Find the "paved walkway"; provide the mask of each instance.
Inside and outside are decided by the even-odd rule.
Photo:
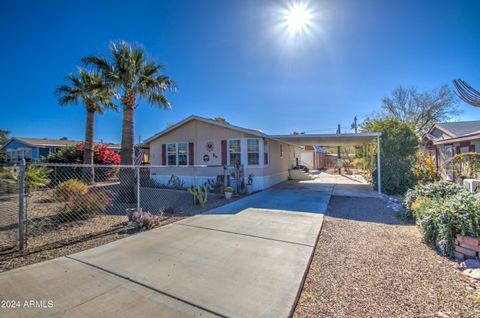
[[[73,255],[17,269],[0,274],[0,299],[20,300],[20,309],[0,309],[0,317],[11,317],[66,316],[71,317],[206,317],[214,316],[235,317],[287,317],[292,311],[315,245],[332,189],[331,185],[286,183],[282,186],[267,190],[231,204],[185,220]],[[38,300],[30,304],[35,308],[26,308],[24,300]],[[53,306],[49,308],[50,300]]]

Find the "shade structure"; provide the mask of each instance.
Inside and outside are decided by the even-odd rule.
[[[270,136],[274,139],[299,146],[311,145],[314,146],[361,146],[376,143],[377,147],[377,176],[378,188],[377,186],[378,193],[381,193],[381,168],[380,145],[380,141],[381,133],[373,132],[368,133],[346,134],[307,134],[285,135],[278,135]]]
[[[368,133],[346,134],[309,134],[287,135],[273,135],[272,138],[288,143],[297,145],[302,146],[306,145],[319,146],[360,146],[370,144],[376,142],[381,135],[381,133],[373,132]]]

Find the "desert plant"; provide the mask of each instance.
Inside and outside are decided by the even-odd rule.
[[[58,97],[58,101],[60,105],[64,106],[76,104],[80,101],[83,103],[86,109],[86,126],[85,145],[83,155],[83,164],[94,164],[93,146],[94,136],[94,121],[95,113],[103,114],[106,107],[118,110],[112,99],[114,98],[112,91],[106,83],[105,80],[99,72],[88,71],[78,68],[78,76],[71,74],[66,77],[70,85],[62,85],[55,90],[55,93]],[[84,169],[84,180],[90,183],[93,177],[93,167]]]
[[[233,193],[233,188],[231,187],[226,187],[224,191],[224,192],[228,192]]]
[[[0,167],[0,193],[11,193],[15,191],[18,191],[18,167],[14,166],[10,166],[12,167]]]
[[[130,224],[135,224],[140,231],[148,230],[158,226],[159,224],[160,226],[160,217],[151,214],[151,213],[140,210],[133,209],[128,213],[128,217]]]
[[[175,83],[166,75],[162,72],[164,66],[148,59],[146,52],[141,46],[130,44],[123,41],[115,43],[111,43],[110,48],[111,58],[109,59],[101,55],[84,57],[82,60],[86,65],[94,66],[102,75],[114,94],[120,96],[123,114],[121,149],[121,165],[134,165],[134,112],[138,105],[136,100],[141,98],[154,105],[167,109],[171,108],[171,104],[164,94],[168,90],[175,90]],[[134,198],[134,190],[132,181],[134,177],[132,169],[120,169],[120,179],[122,191],[122,196],[126,202],[131,202]]]
[[[25,190],[27,194],[40,188],[47,186],[50,182],[49,176],[52,170],[46,167],[38,166],[29,166],[25,171]]]
[[[380,148],[381,152],[382,191],[388,194],[402,194],[415,184],[415,176],[413,172],[413,167],[418,143],[418,139],[413,129],[407,124],[396,119],[388,118],[386,119],[379,119],[367,121],[362,125],[362,132],[378,132],[383,133],[380,140],[381,146]],[[375,188],[377,188],[377,171],[375,170],[372,175]],[[376,157],[376,146],[368,148],[372,155]]]
[[[210,185],[206,184],[202,186],[192,187],[187,190],[194,196],[194,200],[200,204],[203,209],[208,199],[208,194],[209,186]]]
[[[473,152],[468,152],[470,153],[456,154],[451,161],[453,168],[454,172],[459,176],[465,178],[478,178],[480,175],[480,154]]]
[[[412,208],[412,204],[420,197],[431,199],[438,198],[446,197],[460,193],[468,192],[467,190],[458,184],[443,180],[436,182],[430,183],[423,185],[418,185],[411,189],[407,191],[403,203],[405,213],[409,215],[412,220],[416,217]]]
[[[79,194],[73,197],[68,201],[56,208],[57,218],[61,221],[66,222],[86,219],[95,215],[106,213],[107,209],[112,203],[111,196],[108,191],[92,191],[84,194]]]
[[[433,157],[429,155],[422,151],[418,151],[416,154],[414,169],[415,175],[419,183],[424,184],[437,181],[439,178],[435,163]]]
[[[79,180],[75,179],[70,179],[59,184],[55,189],[54,194],[54,198],[58,201],[69,201],[73,199],[77,196],[87,194],[88,190],[87,184]]]
[[[425,241],[435,246],[442,255],[453,257],[455,242],[455,237],[457,234],[480,238],[480,200],[471,193],[467,191],[452,195],[433,198],[420,205],[416,211],[417,223],[419,225]]]
[[[175,189],[184,189],[184,181],[182,180],[177,176],[173,174],[172,174],[167,184],[167,187]]]

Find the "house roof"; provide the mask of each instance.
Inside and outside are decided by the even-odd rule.
[[[18,141],[32,147],[64,147],[74,145],[81,143],[81,141],[69,140],[50,139],[46,138],[39,138],[17,137],[13,137],[4,145],[0,149],[2,149],[13,141]],[[121,144],[104,143],[109,145],[112,148],[117,149],[121,149]]]
[[[476,121],[472,121],[452,122],[438,123],[437,126],[438,127],[452,133],[456,136],[462,136],[480,132],[480,120]]]
[[[193,120],[196,120],[218,126],[242,132],[263,138],[268,138],[289,144],[302,145],[317,145],[328,146],[333,145],[337,146],[362,145],[370,143],[377,137],[381,136],[381,133],[371,132],[373,133],[343,134],[312,134],[290,135],[269,135],[259,130],[246,128],[241,127],[225,123],[218,122],[213,120],[198,116],[192,115],[145,140],[144,144],[147,144],[175,129]]]
[[[480,120],[476,121],[467,121],[451,122],[439,123],[432,125],[428,132],[423,135],[423,138],[426,139],[432,140],[435,144],[440,143],[445,143],[457,141],[458,139],[462,139],[466,138],[469,139],[473,139],[477,138],[480,133]],[[450,137],[444,138],[437,138],[431,134],[435,129],[439,129]]]
[[[206,118],[194,115],[192,115],[179,122],[175,124],[170,126],[164,130],[145,140],[144,143],[148,143],[160,137],[181,126],[193,120],[197,120],[203,122],[221,127],[238,131],[260,137],[271,137],[259,130],[241,127],[233,125],[226,123],[219,122]]]

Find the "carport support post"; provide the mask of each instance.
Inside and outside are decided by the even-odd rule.
[[[378,193],[381,194],[381,168],[380,143],[380,137],[377,137],[377,185]]]

